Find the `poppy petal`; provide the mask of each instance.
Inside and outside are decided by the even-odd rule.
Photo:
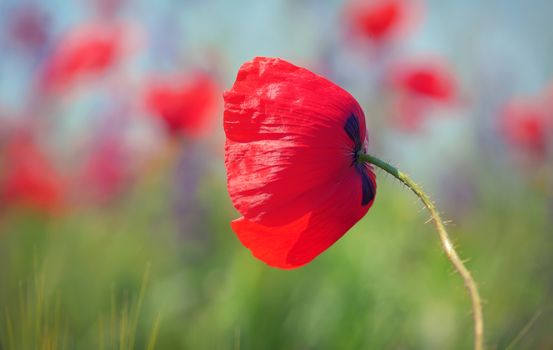
[[[88,75],[99,76],[115,64],[122,54],[126,37],[125,28],[118,25],[111,26],[95,23],[91,23],[74,29],[65,36],[45,63],[40,83],[42,88],[48,91],[61,91],[74,83],[77,79]]]
[[[4,166],[0,175],[0,206],[10,203],[14,204],[34,207],[38,209],[42,209],[47,212],[53,213],[61,209],[63,202],[63,181],[46,156],[31,140],[24,136],[22,137],[16,137],[6,148],[6,153],[4,156]]]
[[[453,102],[457,96],[456,85],[456,79],[453,73],[444,62],[436,60],[427,60],[423,61],[399,62],[393,69],[391,73],[391,83],[395,89],[408,93],[414,96],[425,97],[436,101],[447,102]]]
[[[153,81],[148,88],[146,92],[146,104],[151,111],[162,119],[172,135],[183,134],[189,136],[201,136],[210,130],[211,122],[217,108],[220,96],[220,91],[218,85],[213,78],[206,74],[202,73],[195,73],[173,82],[169,81]]]
[[[278,226],[265,226],[242,217],[231,223],[232,228],[236,233],[239,239],[252,253],[256,257],[271,266],[286,269],[293,269],[308,263],[328,248],[340,238],[358,221],[363,217],[371,206],[375,198],[376,186],[375,176],[370,167],[366,165],[356,169],[361,170],[362,176],[352,167],[346,181],[335,188],[330,198],[326,199],[319,207],[297,219],[284,225]],[[365,196],[371,196],[366,206],[357,205],[364,200]],[[367,188],[367,192],[359,190]]]
[[[500,123],[500,128],[507,142],[516,147],[534,154],[542,156],[546,154],[547,149],[548,117],[547,107],[538,101],[528,100],[516,100],[516,99],[507,103],[503,108]]]
[[[344,181],[351,174],[352,152],[356,144],[343,129],[346,121],[354,115],[359,124],[359,138],[364,143],[367,137],[363,112],[353,97],[347,92],[333,83],[309,71],[277,58],[259,57],[241,66],[234,86],[225,95],[225,109],[224,124],[226,136],[226,162],[229,194],[236,209],[249,221],[268,226],[280,226],[302,217],[326,201],[336,190],[336,184]],[[361,194],[361,184],[356,190]]]

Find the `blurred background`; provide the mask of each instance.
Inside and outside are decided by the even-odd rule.
[[[461,253],[480,286],[485,303],[486,341],[489,349],[553,349],[553,29],[551,1],[382,0],[346,1],[284,0],[193,1],[97,0],[59,1],[0,0],[0,349],[469,349],[472,343],[472,322],[469,303],[460,277],[453,273],[425,211],[410,192],[382,172],[377,172],[378,192],[373,208],[348,234],[309,265],[293,271],[273,270],[252,257],[232,233],[228,222],[237,217],[226,191],[222,91],[230,88],[240,65],[256,56],[279,56],[331,79],[353,94],[364,108],[370,137],[370,152],[408,172],[434,198]]]

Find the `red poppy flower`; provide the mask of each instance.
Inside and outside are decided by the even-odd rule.
[[[348,21],[356,32],[361,36],[366,37],[376,42],[386,40],[400,33],[410,26],[418,16],[418,11],[414,1],[406,0],[381,0],[357,1],[352,2],[346,12]]]
[[[456,80],[453,74],[444,64],[433,61],[424,61],[420,62],[408,62],[399,64],[392,69],[391,76],[391,82],[393,87],[397,90],[412,96],[423,97],[436,101],[443,102],[451,102],[456,97]]]
[[[8,203],[33,207],[48,212],[55,212],[61,208],[63,196],[63,182],[58,174],[41,151],[28,138],[21,138],[12,142],[7,146],[3,166],[4,170],[1,175],[0,184],[0,202],[4,204]]]
[[[81,27],[70,32],[60,43],[48,60],[45,65],[42,82],[44,88],[49,91],[62,89],[67,87],[83,76],[90,75],[97,75],[103,73],[114,64],[122,52],[122,28],[119,26],[113,26],[96,24]]]
[[[534,101],[518,101],[514,100],[506,104],[503,109],[500,121],[501,130],[507,142],[514,146],[537,155],[544,155],[547,148],[547,140],[553,124],[553,120],[550,120],[547,109],[544,104]]]
[[[224,129],[226,134],[225,157],[229,193],[235,208],[244,216],[230,223],[242,243],[258,258],[271,266],[290,269],[305,265],[334,243],[364,215],[373,203],[376,190],[375,176],[370,166],[357,162],[358,153],[366,151],[368,140],[363,112],[356,100],[347,92],[331,82],[303,68],[295,66],[281,59],[259,57],[242,65],[232,88],[225,93]]]
[[[394,65],[390,71],[389,80],[390,85],[395,92],[392,116],[393,122],[403,131],[407,132],[418,131],[421,125],[430,114],[429,112],[436,107],[440,106],[449,105],[456,100],[456,83],[453,74],[448,70],[444,64],[434,61],[415,61],[411,62],[404,62]]]
[[[213,117],[217,108],[220,96],[220,90],[213,78],[206,74],[201,73],[197,73],[175,82],[166,82],[158,81],[154,82],[150,85],[146,94],[146,102],[151,111],[161,118],[164,122],[172,135],[183,134],[194,136],[200,135],[208,130]]]
[[[114,140],[104,140],[97,144],[88,156],[81,170],[79,187],[80,185],[79,193],[83,193],[92,201],[102,204],[106,203],[113,199],[124,190],[129,183],[131,175],[128,162],[121,144]]]

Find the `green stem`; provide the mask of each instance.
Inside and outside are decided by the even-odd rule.
[[[443,222],[433,203],[427,195],[422,191],[421,187],[408,177],[407,175],[391,165],[379,159],[367,154],[359,154],[358,162],[368,162],[382,169],[396,178],[408,187],[419,198],[430,213],[440,238],[443,249],[451,263],[463,279],[472,303],[472,309],[474,324],[474,350],[483,350],[483,321],[481,300],[477,286],[470,272],[466,267],[456,251],[446,230]]]

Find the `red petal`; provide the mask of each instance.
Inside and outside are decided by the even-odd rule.
[[[422,2],[418,0],[353,0],[347,2],[345,15],[348,24],[359,37],[368,39],[375,43],[383,43],[389,40],[407,35],[412,34],[416,26],[421,22],[422,12]]]
[[[442,62],[426,61],[419,62],[409,62],[397,65],[392,73],[392,82],[396,88],[414,95],[424,96],[439,101],[447,102],[454,100],[456,93],[456,82],[453,74]]]
[[[10,203],[28,205],[51,212],[54,212],[60,209],[63,203],[63,181],[59,175],[39,148],[26,138],[21,138],[13,141],[9,144],[6,150],[4,167],[0,181],[0,205]]]
[[[376,1],[360,9],[356,14],[357,25],[360,31],[372,39],[380,39],[384,37],[396,27],[404,14],[404,7],[401,1],[394,0],[392,1]]]
[[[224,125],[227,138],[226,145],[226,162],[229,192],[235,208],[249,220],[265,225],[273,226],[283,225],[304,216],[330,198],[339,184],[345,182],[352,173],[352,153],[354,143],[344,130],[345,121],[353,115],[358,119],[361,139],[366,142],[366,130],[363,112],[353,97],[335,84],[307,70],[276,58],[256,58],[241,67],[234,85],[231,90],[225,93],[225,106]],[[358,194],[362,191],[358,185]],[[360,206],[358,200],[355,205]]]
[[[73,83],[76,79],[84,75],[93,74],[97,75],[105,71],[114,64],[120,55],[123,43],[122,40],[123,33],[121,27],[117,26],[112,27],[98,24],[89,24],[72,30],[59,44],[53,54],[49,58],[45,65],[42,80],[43,88],[49,91],[62,89],[67,87]]]
[[[183,133],[187,135],[198,136],[209,130],[209,126],[220,99],[220,90],[216,82],[209,75],[201,73],[196,73],[175,82],[154,82],[150,85],[146,94],[146,103],[151,110],[163,119],[169,131],[173,134]]]
[[[232,222],[231,225],[240,240],[252,253],[256,257],[271,266],[286,269],[297,268],[311,261],[344,235],[355,223],[363,217],[374,201],[374,192],[376,188],[375,176],[367,165],[364,170],[369,176],[373,191],[372,199],[367,206],[358,206],[362,195],[359,190],[362,185],[361,175],[353,173],[348,174],[347,180],[335,187],[329,198],[318,207],[299,218],[285,225],[272,227],[259,224],[242,217]]]
[[[501,129],[507,141],[513,145],[532,152],[538,155],[544,155],[547,149],[547,135],[549,126],[546,106],[536,101],[513,100],[504,106],[501,121]]]

